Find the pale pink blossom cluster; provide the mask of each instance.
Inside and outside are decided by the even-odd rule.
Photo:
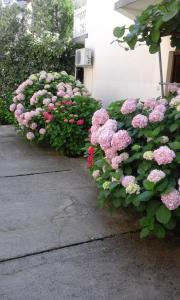
[[[46,95],[47,96],[51,94],[45,89],[41,90],[39,90],[33,94],[31,98],[30,99],[30,103],[32,106],[38,103],[38,97],[41,97]]]
[[[105,109],[101,109],[97,111],[96,111],[93,117],[92,123],[93,123],[92,127],[91,128],[91,142],[93,145],[98,144],[100,144],[100,147],[105,151],[110,148],[111,148],[111,141],[114,134],[117,129],[117,123],[115,120],[111,120],[110,121],[109,116]],[[100,124],[103,124],[101,127]]]
[[[109,118],[109,116],[107,112],[104,108],[100,108],[102,109],[97,110],[94,114],[92,118],[92,124],[93,126],[97,126],[104,125]]]
[[[168,86],[168,91],[172,93],[174,93],[178,91],[178,87],[177,83],[170,83]]]
[[[46,129],[45,128],[41,128],[39,131],[40,136],[41,135],[45,135],[46,131]]]
[[[137,100],[135,99],[129,99],[125,100],[121,108],[121,113],[125,115],[128,114],[135,112],[137,108]]]
[[[99,170],[95,170],[95,172],[94,170],[92,175],[94,179],[97,179],[100,175],[100,171]]]
[[[108,128],[105,129],[103,128],[105,130],[101,130],[102,128],[99,130],[98,141],[99,145],[100,144],[101,149],[105,150],[111,147],[111,141],[113,137],[114,133],[114,131]]]
[[[172,191],[166,194],[161,195],[161,200],[164,204],[169,210],[173,210],[177,209],[180,205],[180,192],[178,190],[174,189]]]
[[[27,87],[33,85],[33,81],[31,79],[27,79],[27,80],[20,84],[18,88],[17,88],[15,92],[16,94],[20,94],[23,93],[26,88]]]
[[[136,115],[132,120],[132,123],[131,123],[134,128],[145,128],[148,124],[148,118],[145,116],[141,114]]]
[[[71,98],[75,96],[88,96],[90,95],[86,88],[84,87],[81,88],[81,89],[78,87],[73,88],[73,86],[72,85],[68,83],[69,84],[62,82],[60,82],[57,86],[57,95],[58,97],[62,97],[66,99],[67,98]]]
[[[129,146],[131,144],[132,140],[130,135],[129,134],[127,130],[120,130],[114,134],[112,138],[111,145],[115,150],[119,151],[123,150]]]
[[[105,150],[105,156],[110,163],[112,159],[118,155],[116,150],[113,148],[111,147]]]
[[[127,188],[130,184],[134,184],[136,180],[134,176],[123,176],[120,181],[120,183],[121,183],[123,187]]]
[[[163,171],[155,169],[151,171],[147,178],[147,180],[149,180],[151,182],[156,183],[163,179],[163,177],[164,179],[166,175]]]
[[[154,98],[150,98],[148,99],[147,99],[143,101],[144,107],[144,109],[153,110],[157,104],[157,100]]]
[[[33,140],[35,136],[34,137],[34,133],[30,132],[29,131],[26,135],[27,139],[31,141],[32,140]]]
[[[172,162],[176,156],[175,152],[172,150],[167,146],[162,146],[153,152],[153,156],[154,160],[159,164],[157,165],[164,165],[172,163]]]
[[[103,108],[94,113],[92,120],[92,126],[90,130],[91,133],[90,138],[92,144],[95,145],[99,144],[102,150],[104,150],[107,161],[111,164],[114,169],[117,169],[119,164],[123,161],[129,158],[128,154],[123,153],[119,155],[118,156],[118,151],[120,151],[126,148],[131,142],[131,138],[127,130],[121,130],[117,131],[117,121],[110,119],[108,114],[106,110]]]
[[[154,109],[149,115],[149,121],[152,123],[161,122],[164,118],[164,113],[161,112],[161,111]]]
[[[118,156],[113,157],[111,163],[112,168],[114,169],[118,169],[120,165],[123,161],[126,161],[129,157],[128,153],[123,153]]]

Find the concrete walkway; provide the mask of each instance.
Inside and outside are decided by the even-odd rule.
[[[160,241],[152,239],[140,241],[136,232],[137,224],[133,217],[128,216],[122,212],[111,217],[106,210],[97,209],[97,191],[93,181],[87,172],[84,159],[71,159],[60,156],[53,152],[29,144],[22,138],[17,136],[12,127],[3,125],[0,129],[0,299],[21,300],[52,300],[57,299],[108,300],[125,299],[129,300],[180,299],[180,241],[175,239]]]

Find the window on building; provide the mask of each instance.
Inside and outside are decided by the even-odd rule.
[[[76,70],[76,80],[80,80],[83,84],[84,82],[84,68],[82,67],[77,67]]]
[[[172,67],[171,78],[171,82],[175,82],[180,83],[180,52],[174,52],[173,62]]]

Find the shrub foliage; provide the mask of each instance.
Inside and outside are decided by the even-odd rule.
[[[90,170],[99,188],[99,204],[101,207],[108,206],[112,211],[121,208],[127,210],[136,210],[142,217],[140,220],[141,232],[140,234],[142,238],[152,234],[163,239],[167,231],[177,229],[180,222],[180,175],[179,177],[180,163],[180,95],[177,96],[178,88],[175,84],[171,84],[170,88],[171,94],[168,100],[164,99],[149,99],[142,101],[134,99],[130,99],[113,103],[108,107],[108,112],[102,109],[95,113],[92,120],[91,135],[91,145],[88,149],[88,162]]]
[[[57,73],[57,72],[46,73],[45,71],[41,71],[40,73],[32,75],[18,87],[13,98],[13,102],[10,106],[10,110],[14,113],[20,132],[27,137],[28,140],[37,142],[38,143],[46,143],[55,149],[69,156],[77,156],[81,154],[85,145],[85,142],[88,136],[88,130],[91,125],[91,119],[93,114],[100,106],[98,102],[88,96],[89,94],[83,84],[75,80],[73,76],[69,76],[66,72]]]

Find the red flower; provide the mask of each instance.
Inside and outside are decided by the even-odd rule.
[[[70,124],[74,124],[74,119],[70,119],[69,122]]]
[[[51,122],[53,119],[54,118],[52,114],[48,112],[44,112],[43,115],[46,121]]]
[[[94,160],[93,156],[89,155],[91,156],[88,156],[87,160],[88,168],[91,168],[93,166]]]
[[[92,147],[91,145],[88,149],[88,154],[93,156],[95,152],[93,145]]]
[[[84,124],[84,119],[79,119],[76,124],[79,126],[85,125]]]

